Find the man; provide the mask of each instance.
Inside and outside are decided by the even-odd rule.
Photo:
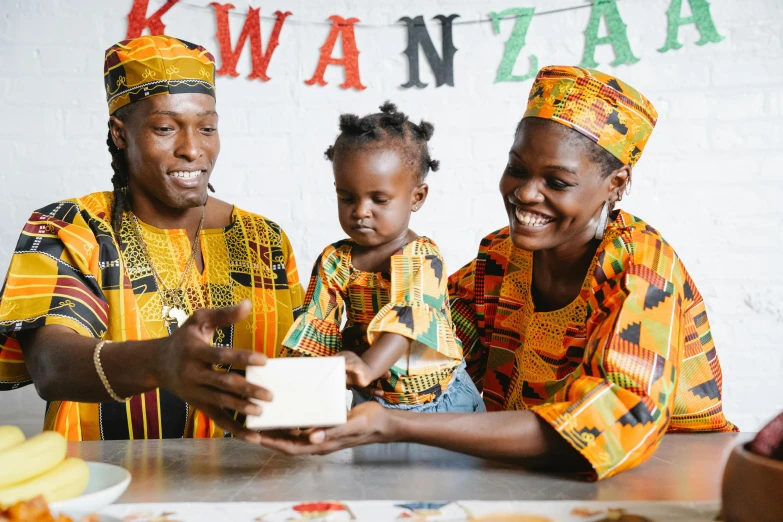
[[[201,437],[222,437],[227,433],[254,441],[259,436],[243,427],[244,415],[261,413],[250,398],[271,400],[271,393],[247,382],[237,370],[275,356],[280,343],[301,308],[303,295],[291,246],[279,225],[209,196],[209,179],[220,149],[215,102],[215,68],[213,56],[202,47],[167,36],[146,36],[114,44],[105,54],[104,78],[110,115],[107,144],[112,155],[114,192],[101,192],[53,204],[34,212],[21,234],[0,299],[0,390],[32,384],[48,403],[44,429],[58,431],[71,440]]]

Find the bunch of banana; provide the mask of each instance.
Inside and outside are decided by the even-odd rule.
[[[83,460],[76,458],[66,458],[66,441],[59,433],[48,431],[26,440],[21,430],[14,426],[0,426],[0,508],[9,506],[20,501],[25,501],[41,495],[49,502],[61,501],[78,496],[86,489],[89,477],[89,468]]]

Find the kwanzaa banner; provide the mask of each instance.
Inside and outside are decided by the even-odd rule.
[[[290,12],[275,11],[274,25],[265,47],[262,43],[260,8],[248,8],[236,45],[232,49],[229,16],[236,7],[231,4],[209,3],[216,21],[220,60],[216,75],[238,77],[236,66],[245,45],[249,43],[252,67],[247,79],[256,79],[265,82],[270,80],[267,71],[286,21],[294,15]],[[440,54],[436,49],[423,16],[402,16],[397,22],[407,29],[407,47],[404,52],[408,60],[409,78],[401,87],[422,89],[428,86],[420,80],[419,48],[421,49],[434,76],[436,87],[444,85],[454,86],[454,56],[457,51],[454,41],[454,25],[460,14],[440,15],[434,17],[432,22],[441,25]],[[591,4],[570,9],[591,8],[591,13],[585,32],[585,48],[580,66],[588,68],[599,67],[594,57],[598,45],[611,45],[616,57],[611,66],[635,63],[639,61],[632,51],[627,35],[626,26],[619,13],[616,0],[595,0]],[[313,76],[304,82],[309,85],[328,85],[323,76],[328,66],[344,67],[345,81],[339,86],[344,89],[362,90],[366,88],[361,82],[358,49],[354,32],[356,26],[362,24],[358,18],[333,15],[328,19],[331,24],[330,32],[320,50],[320,57]],[[491,22],[494,34],[499,34],[503,21],[514,24],[510,36],[505,43],[495,82],[520,82],[534,77],[538,70],[538,58],[532,54],[529,58],[530,68],[526,74],[516,75],[512,72],[524,46],[527,32],[536,13],[535,8],[517,7],[489,13],[486,22]],[[657,50],[662,53],[679,49],[683,46],[678,39],[679,28],[685,25],[695,25],[700,35],[697,45],[720,42],[724,37],[719,34],[712,18],[707,0],[671,0],[667,13],[668,21],[664,45]],[[147,29],[151,35],[165,34],[164,15],[177,5],[197,7],[180,0],[169,0],[155,12],[148,14],[149,0],[135,0],[127,17],[128,25],[126,39],[138,37]],[[332,54],[340,38],[344,56],[336,57]],[[598,36],[601,19],[605,22],[608,32],[606,36]],[[691,16],[682,16],[683,1],[690,5]]]

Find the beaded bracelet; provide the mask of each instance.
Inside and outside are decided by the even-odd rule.
[[[104,345],[112,341],[104,340],[96,344],[94,352],[94,363],[97,373],[110,397],[114,400],[121,403],[127,402],[130,398],[123,399],[113,391],[107,378],[103,370],[100,360],[100,352]]]

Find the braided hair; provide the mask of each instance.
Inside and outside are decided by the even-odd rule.
[[[422,182],[430,171],[438,171],[440,162],[430,157],[428,143],[434,132],[434,126],[430,123],[422,120],[418,125],[410,121],[407,115],[398,111],[395,104],[387,101],[379,107],[381,112],[360,117],[354,114],[341,114],[339,121],[340,133],[333,145],[329,146],[325,153],[327,160],[334,161],[335,152],[383,144],[395,146],[402,152],[405,160],[416,173],[417,182]]]
[[[109,129],[106,143],[112,158],[111,165],[114,173],[111,179],[113,187],[113,197],[110,211],[112,228],[118,242],[119,240],[122,218],[125,211],[130,211],[131,207],[128,195],[129,175],[129,170],[126,157],[123,151],[116,146],[112,137],[111,128],[111,123],[109,123]],[[127,118],[131,111],[132,104],[122,107],[114,112],[113,116],[124,122]]]
[[[112,158],[111,165],[114,174],[111,179],[113,187],[113,197],[110,212],[112,229],[118,242],[124,213],[132,210],[128,193],[129,189],[129,169],[127,159],[125,154],[114,142],[111,131],[111,124],[109,121],[109,129],[106,142]],[[136,104],[130,104],[117,109],[112,115],[121,121],[125,122],[135,108]],[[214,193],[215,191],[212,185],[208,183],[208,189]]]

